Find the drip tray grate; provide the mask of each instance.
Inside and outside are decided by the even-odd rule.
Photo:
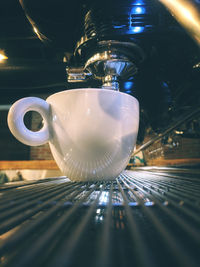
[[[132,171],[126,171],[113,182],[98,182],[94,183],[72,182],[65,178],[54,178],[31,182],[6,185],[0,186],[0,266],[15,266],[20,267],[25,266],[90,266],[95,267],[130,266],[147,267],[176,266],[199,266],[200,258],[200,179],[198,171],[166,168],[161,170],[147,169]]]

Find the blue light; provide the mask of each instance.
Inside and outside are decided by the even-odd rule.
[[[137,7],[135,10],[135,11],[137,14],[141,14],[142,12],[142,8],[141,7]]]
[[[144,31],[144,27],[136,26],[138,27],[132,27],[132,32],[136,33],[140,33],[140,32]]]
[[[138,0],[133,4],[136,5],[143,5],[144,4],[143,0]]]
[[[134,14],[145,14],[146,12],[146,11],[145,7],[138,6],[134,6],[136,7],[132,8],[131,13]]]
[[[133,82],[128,81],[124,83],[124,89],[127,90],[131,90],[132,86],[133,86]]]
[[[125,27],[125,25],[118,25],[120,26],[116,25],[112,27],[116,28],[114,29],[120,29]]]
[[[162,83],[163,87],[168,88],[168,84],[165,82]]]
[[[144,204],[146,205],[144,206],[153,206],[154,204],[154,202],[148,201],[147,200]]]

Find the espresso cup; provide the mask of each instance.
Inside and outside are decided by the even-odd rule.
[[[19,100],[13,104],[9,111],[8,118],[8,125],[12,133],[18,140],[27,145],[34,146],[42,145],[48,142],[53,156],[62,173],[73,181],[104,180],[111,180],[117,177],[125,168],[129,161],[136,142],[139,120],[139,104],[136,98],[127,94],[111,90],[91,88],[82,88],[63,91],[49,96],[46,101],[36,97],[29,97]],[[43,117],[43,128],[36,132],[27,129],[24,123],[24,115],[29,111],[37,111]]]

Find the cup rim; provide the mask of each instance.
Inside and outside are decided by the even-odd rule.
[[[101,91],[105,92],[114,93],[120,94],[134,99],[138,101],[136,97],[133,96],[123,92],[113,90],[109,89],[95,88],[75,88],[77,89],[73,89],[65,90],[55,93],[51,95],[46,99],[47,101],[54,97],[54,96],[64,93],[71,93],[73,90],[73,92],[82,91]]]

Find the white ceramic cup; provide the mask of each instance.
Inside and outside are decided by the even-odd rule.
[[[83,88],[64,91],[51,95],[46,101],[35,97],[29,97],[21,99],[14,103],[10,109],[8,116],[8,124],[11,132],[18,140],[27,145],[36,146],[49,142],[52,154],[62,173],[74,181],[99,180],[110,180],[115,178],[122,172],[129,162],[132,152],[136,142],[139,122],[139,104],[137,99],[127,94],[111,90],[90,88]],[[29,111],[36,111],[40,113],[43,119],[44,125],[42,129],[37,132],[30,131],[24,124],[24,115]]]

